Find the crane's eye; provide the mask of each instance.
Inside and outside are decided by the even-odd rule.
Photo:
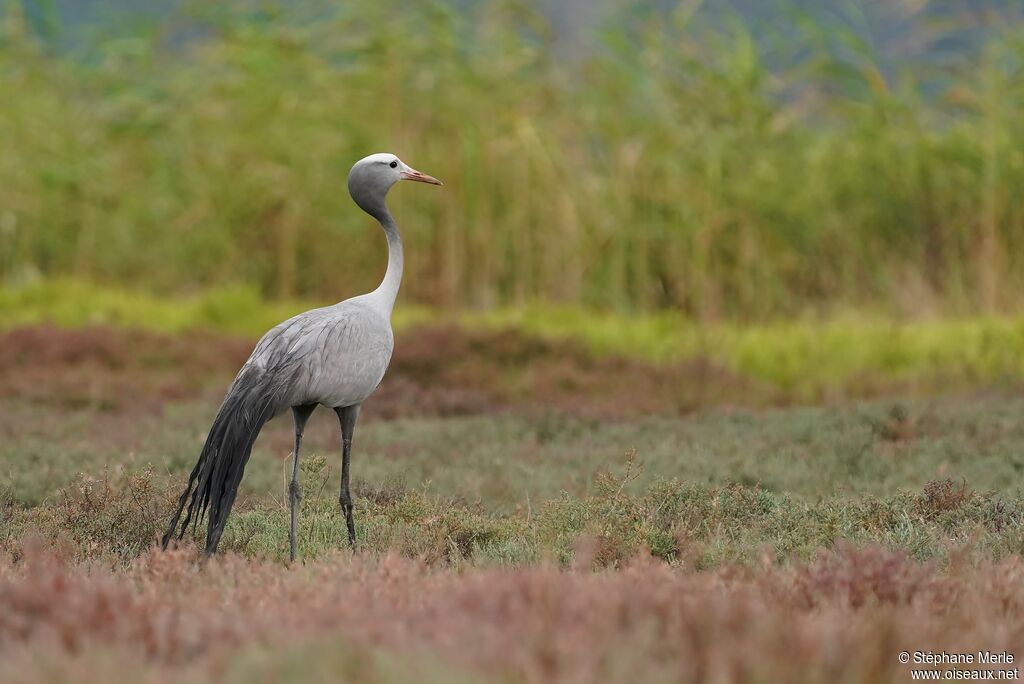
[[[397,161],[391,161],[389,166],[392,168],[396,168],[398,164]]]

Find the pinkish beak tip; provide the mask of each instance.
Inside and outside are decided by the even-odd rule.
[[[409,169],[401,174],[401,179],[426,183],[440,186],[444,184],[439,180],[431,176],[415,170],[413,169]]]

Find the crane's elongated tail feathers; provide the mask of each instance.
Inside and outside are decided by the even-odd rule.
[[[191,523],[195,525],[200,523],[204,515],[209,514],[206,545],[206,554],[215,553],[254,443],[263,425],[277,413],[272,385],[266,376],[253,369],[246,369],[237,377],[217,414],[187,485],[180,498],[162,542],[164,550],[175,535],[181,540]],[[187,502],[187,510],[180,528],[178,524]]]

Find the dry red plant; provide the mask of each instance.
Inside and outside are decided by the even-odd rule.
[[[233,669],[235,657],[249,649],[283,655],[305,643],[336,644],[347,649],[375,649],[398,662],[425,654],[477,680],[539,682],[907,681],[910,666],[898,662],[899,651],[1024,651],[1024,563],[1019,556],[981,566],[954,563],[944,571],[879,548],[839,548],[810,563],[695,572],[639,557],[621,571],[596,573],[550,567],[471,569],[460,573],[397,557],[377,558],[346,554],[295,567],[229,556],[198,565],[192,551],[147,552],[122,571],[69,561],[52,546],[37,540],[26,545],[20,559],[0,564],[0,659],[19,664],[18,678],[28,681],[63,664],[88,681],[89,666],[102,652],[127,659],[155,682],[170,676],[212,681]],[[32,656],[47,653],[45,664]]]

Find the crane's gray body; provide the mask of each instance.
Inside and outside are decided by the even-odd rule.
[[[380,286],[372,292],[330,306],[307,311],[277,325],[262,337],[230,386],[163,539],[164,548],[177,531],[180,539],[192,519],[198,520],[209,510],[206,553],[215,552],[257,435],[265,422],[291,407],[296,423],[296,443],[289,491],[292,520],[290,535],[291,557],[295,559],[299,492],[298,463],[302,434],[306,420],[318,404],[335,409],[340,420],[343,442],[341,500],[351,545],[356,543],[349,486],[349,456],[355,422],[362,402],[372,394],[382,380],[392,356],[394,341],[390,318],[402,279],[403,251],[398,229],[384,202],[388,191],[399,180],[406,179],[440,185],[439,181],[408,167],[392,154],[374,154],[357,162],[348,175],[348,190],[357,205],[380,222],[388,241],[388,266]],[[188,512],[179,532],[177,524],[188,501]]]
[[[394,346],[394,339],[388,314],[370,298],[362,296],[331,306],[305,312],[283,322],[264,335],[234,381],[245,382],[247,378],[270,375],[274,378],[274,415],[294,406],[318,404],[333,408],[339,408],[360,404],[373,393],[381,381],[389,364]]]

